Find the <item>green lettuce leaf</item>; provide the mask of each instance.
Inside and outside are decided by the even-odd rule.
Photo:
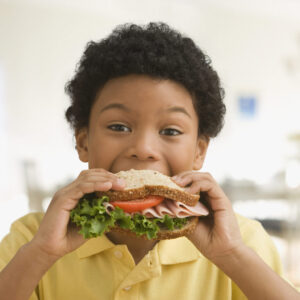
[[[143,215],[136,213],[131,217],[125,214],[125,213],[122,209],[117,207],[109,214],[107,213],[103,203],[109,202],[109,198],[106,196],[99,198],[93,193],[84,196],[78,203],[76,207],[70,212],[70,220],[80,228],[79,234],[80,233],[86,238],[90,238],[99,236],[108,231],[116,225],[124,229],[128,229],[140,236],[145,235],[149,239],[155,238],[160,229],[166,229],[173,230],[182,228],[187,222],[188,218],[172,218],[166,214],[163,218],[147,218]]]

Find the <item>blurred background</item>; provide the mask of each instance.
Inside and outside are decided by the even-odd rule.
[[[84,0],[0,0],[0,240],[8,233],[10,225],[14,220],[31,211],[45,210],[56,190],[76,177],[81,170],[88,167],[77,159],[73,135],[64,118],[64,112],[70,102],[64,92],[64,85],[71,77],[88,41],[101,39],[108,35],[116,25],[127,22],[142,24],[152,21],[163,21],[189,36],[211,57],[214,67],[219,74],[226,93],[227,114],[223,131],[210,145],[204,169],[212,174],[222,186],[233,203],[235,210],[245,216],[259,220],[271,235],[280,253],[287,279],[300,286],[300,0],[254,0],[250,1],[236,0],[164,0],[143,1],[139,0]]]

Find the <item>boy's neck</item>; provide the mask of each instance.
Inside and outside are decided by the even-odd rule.
[[[137,265],[140,260],[154,247],[157,242],[158,241],[149,240],[145,240],[145,239],[127,235],[123,233],[117,232],[109,232],[105,235],[115,244],[126,244],[128,249],[130,252],[134,260],[136,265]]]

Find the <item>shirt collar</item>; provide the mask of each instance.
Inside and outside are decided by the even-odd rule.
[[[166,265],[182,263],[192,261],[197,259],[202,256],[196,247],[185,237],[181,237],[176,239],[166,240],[162,240],[157,243],[154,248],[157,248],[150,251],[151,252],[157,250],[157,255],[158,253],[160,263]],[[109,240],[104,234],[103,236],[95,238],[90,239],[84,244],[76,250],[77,254],[79,258],[86,258],[93,255],[100,253],[108,249],[115,247],[116,245]]]
[[[91,238],[80,247],[76,250],[77,254],[79,258],[85,258],[96,254],[111,248],[115,247],[115,244],[110,241],[106,236],[107,235],[103,235],[103,236],[95,238]]]
[[[179,238],[168,240],[163,240],[158,243],[158,253],[160,260],[161,264],[165,264],[165,265],[182,263],[192,261],[198,259],[203,255],[199,251],[194,245],[194,244],[185,237],[179,237]]]

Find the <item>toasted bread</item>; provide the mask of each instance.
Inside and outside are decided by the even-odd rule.
[[[172,239],[187,235],[188,234],[192,233],[195,229],[199,219],[198,217],[190,217],[187,223],[180,229],[171,230],[165,229],[160,230],[157,234],[157,237],[152,239],[155,240],[159,240]],[[116,226],[111,229],[111,231],[119,232],[123,232],[129,235],[134,236],[136,237],[137,235],[133,232],[128,229],[124,229],[117,226]],[[144,239],[147,240],[147,236],[145,235],[141,235],[143,236],[139,236],[139,237]]]
[[[137,199],[144,198],[149,195],[153,195],[162,196],[171,199],[175,201],[179,201],[187,205],[195,206],[199,200],[200,196],[195,194],[194,195],[187,192],[181,187],[171,180],[171,178],[157,171],[151,170],[136,170],[132,169],[128,171],[122,171],[116,174],[116,176],[125,180],[126,186],[124,190],[120,191],[114,191],[112,190],[104,192],[99,192],[96,194],[100,197],[105,195],[109,197],[110,201],[125,201]]]

